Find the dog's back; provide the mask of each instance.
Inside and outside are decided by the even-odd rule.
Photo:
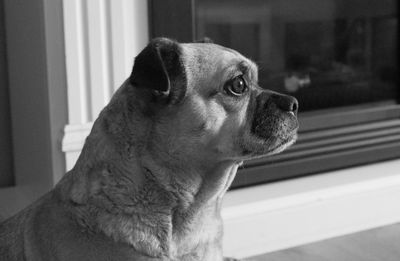
[[[64,261],[75,260],[96,261],[115,260],[134,261],[151,260],[136,253],[132,248],[125,244],[120,245],[119,243],[101,233],[92,232],[90,233],[78,225],[75,214],[78,210],[68,203],[61,200],[58,192],[55,189],[44,196],[36,202],[16,215],[0,223],[0,261],[37,261],[57,260]]]
[[[55,224],[51,219],[51,214],[42,210],[47,209],[53,212],[52,205],[55,202],[54,193],[50,191],[34,203],[29,206],[15,215],[5,220],[0,223],[0,261],[20,261],[37,260],[37,253],[41,251],[41,247],[50,247],[50,245],[42,244],[35,245],[40,241],[37,240],[46,234],[38,233],[38,231],[42,231],[51,232]],[[49,238],[43,238],[41,241],[52,240]],[[61,221],[58,225],[62,225]],[[60,216],[60,222],[62,219]]]
[[[24,236],[24,232],[26,225],[27,220],[29,220],[31,215],[31,208],[28,208],[14,216],[8,219],[1,221],[0,226],[0,261],[13,260],[25,260],[24,253],[24,244],[23,240]]]

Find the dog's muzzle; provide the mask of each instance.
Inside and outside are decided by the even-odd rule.
[[[298,128],[297,114],[298,110],[298,102],[294,97],[273,92],[273,93],[265,91],[258,95],[256,102],[257,106],[252,125],[252,133],[261,138],[266,139],[273,137],[278,138],[282,140],[286,140],[295,135]]]

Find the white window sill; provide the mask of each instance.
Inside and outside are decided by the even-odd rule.
[[[394,223],[400,222],[400,159],[381,163],[330,172],[318,175],[235,190],[227,193],[224,202],[223,216],[225,225],[224,250],[225,255],[241,258],[287,248],[345,234]]]

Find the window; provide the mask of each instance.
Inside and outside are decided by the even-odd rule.
[[[299,119],[301,125],[299,139],[296,145],[283,153],[275,156],[246,162],[244,168],[240,170],[233,186],[237,187],[312,174],[324,171],[400,157],[400,134],[399,75],[397,53],[398,23],[397,2],[393,0],[253,0],[246,1],[234,0],[211,0],[177,1],[153,1],[151,5],[151,36],[167,36],[183,41],[192,41],[206,36],[218,43],[235,49],[257,62],[259,66],[260,86],[292,95],[299,99],[300,107]]]

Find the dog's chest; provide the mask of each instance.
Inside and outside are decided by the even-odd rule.
[[[192,219],[183,221],[181,224],[177,223],[172,236],[171,252],[172,256],[179,260],[191,261],[200,260],[218,260],[222,255],[221,249],[222,229],[222,221],[219,214],[217,213],[210,214],[210,211],[196,216]]]

